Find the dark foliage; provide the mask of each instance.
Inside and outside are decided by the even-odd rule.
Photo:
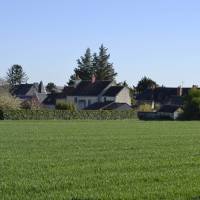
[[[137,92],[141,93],[145,91],[146,89],[150,89],[155,88],[159,85],[156,84],[156,82],[149,78],[145,77],[144,77],[138,82],[137,87]]]

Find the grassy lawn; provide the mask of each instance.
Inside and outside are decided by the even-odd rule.
[[[53,199],[85,200],[110,199],[139,199],[166,200],[170,199],[183,200],[183,199],[194,200],[200,199],[200,122],[152,122],[130,121],[0,121],[0,199],[19,200],[24,200],[31,199],[36,200]]]

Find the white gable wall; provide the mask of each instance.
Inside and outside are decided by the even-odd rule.
[[[115,102],[120,103],[128,103],[126,104],[131,105],[131,101],[130,92],[128,88],[125,87],[117,94]]]

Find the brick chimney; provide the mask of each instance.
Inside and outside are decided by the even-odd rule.
[[[183,94],[183,90],[182,86],[179,86],[177,89],[177,96],[182,96]]]
[[[96,79],[95,75],[93,73],[91,81],[93,83],[95,83]]]

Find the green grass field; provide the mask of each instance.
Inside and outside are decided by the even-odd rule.
[[[39,200],[50,199],[54,200],[61,199],[78,200],[117,199],[139,199],[166,200],[170,199],[183,200],[183,199],[194,200],[200,199],[200,122],[146,122],[134,121],[0,121],[0,199],[17,200]]]

